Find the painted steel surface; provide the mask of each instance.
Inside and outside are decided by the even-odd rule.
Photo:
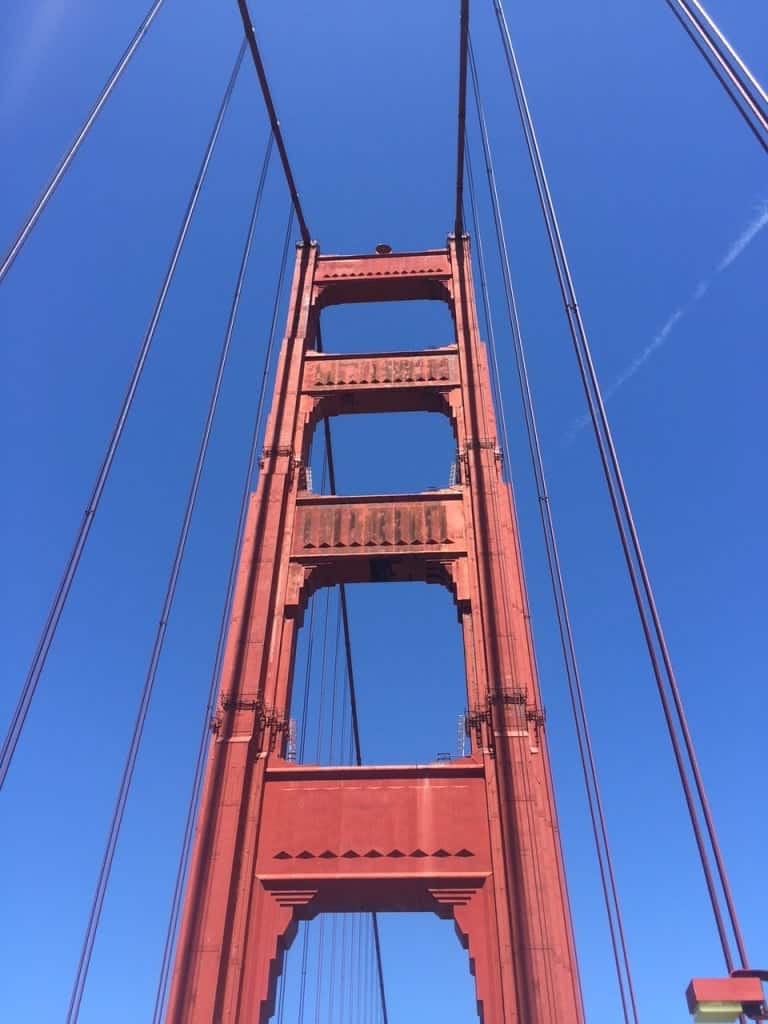
[[[327,911],[426,911],[453,919],[475,979],[479,1019],[486,1024],[581,1024],[583,1016],[545,739],[544,716],[535,673],[511,490],[503,479],[485,350],[478,333],[468,239],[449,238],[446,249],[422,253],[321,257],[315,244],[298,248],[291,298],[257,491],[252,497],[230,627],[167,1020],[173,1024],[267,1024],[283,959],[299,921]],[[380,582],[417,579],[446,586],[453,595],[463,634],[472,753],[459,761],[429,766],[325,767],[294,764],[284,759],[296,638],[309,597],[316,589],[342,582]],[[307,492],[306,460],[312,434],[321,418],[341,414],[415,409],[438,412],[450,418],[458,451],[457,486],[417,495],[319,496]],[[420,352],[340,356],[313,351],[321,309],[333,303],[428,298],[448,302],[455,321],[456,345]]]

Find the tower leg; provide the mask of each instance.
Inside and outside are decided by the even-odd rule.
[[[493,905],[493,893],[490,886],[484,886],[468,902],[455,904],[453,912],[456,930],[462,943],[469,955],[470,969],[475,981],[478,1017],[481,1024],[507,1024],[509,1018],[505,1017],[501,966],[498,942],[494,941],[496,930],[495,913]]]
[[[245,953],[241,989],[222,1020],[228,1022],[251,1021],[255,1024],[267,1024],[274,1012],[277,982],[282,972],[284,955],[294,939],[297,928],[295,906],[305,901],[302,894],[282,892],[278,895],[267,890],[258,880],[253,889],[250,911],[249,943]]]

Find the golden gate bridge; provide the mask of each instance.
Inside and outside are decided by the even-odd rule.
[[[328,1013],[340,1017],[355,971],[359,985],[351,1019],[387,1020],[386,969],[376,915],[389,910],[427,910],[453,919],[467,949],[476,983],[478,1013],[485,1022],[584,1019],[554,810],[544,717],[528,635],[528,607],[503,452],[509,451],[487,264],[492,248],[512,346],[609,933],[609,959],[625,1024],[640,1020],[596,762],[543,463],[468,4],[459,10],[456,188],[451,232],[445,247],[394,253],[385,243],[372,254],[325,255],[312,237],[246,0],[238,0],[243,35],[108,445],[12,717],[0,757],[0,784],[12,785],[13,759],[129,420],[236,85],[248,60],[254,66],[270,125],[212,389],[73,984],[66,1021],[77,1021],[204,471],[272,158],[279,159],[290,200],[230,574],[190,798],[152,1019],[169,1021],[268,1020],[285,1012],[287,972],[282,957],[300,923],[320,917],[319,945],[326,943],[330,960],[349,941],[349,975],[339,978],[336,1011],[330,983]],[[594,365],[527,97],[501,0],[493,0],[501,43],[611,507],[723,955],[722,975],[694,979],[688,987],[688,1007],[697,1020],[765,1019],[764,972],[750,962]],[[357,582],[420,580],[448,587],[462,624],[467,680],[460,755],[435,764],[393,768],[366,765],[360,730],[346,587]],[[452,422],[457,457],[448,487],[417,495],[368,495],[364,499],[337,493],[330,418],[355,412],[440,412]],[[344,358],[324,348],[320,323],[324,309],[356,302],[436,300],[449,306],[455,334],[451,345]],[[744,61],[697,0],[668,0],[668,7],[709,67],[759,146],[768,140],[768,98]],[[8,249],[0,273],[4,287],[12,287],[12,267],[163,6],[155,0],[36,204]],[[321,694],[312,697],[306,675],[301,716],[291,717],[299,692],[294,660],[302,624],[312,645],[322,648]],[[478,213],[478,183],[485,177],[496,245],[483,247]],[[304,1019],[309,928],[303,926],[298,1019]],[[478,153],[468,147],[468,104],[476,117]],[[352,932],[336,932],[336,914],[353,916]],[[282,346],[280,305],[292,271]],[[314,444],[322,452],[319,475],[311,471]],[[300,237],[294,266],[289,255],[294,233]]]

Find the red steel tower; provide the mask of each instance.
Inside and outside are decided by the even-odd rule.
[[[168,1011],[168,1024],[265,1024],[273,1011],[276,980],[298,922],[323,912],[428,911],[453,919],[475,978],[478,1014],[485,1024],[579,1024],[583,1017],[544,731],[544,717],[535,671],[512,494],[502,475],[485,348],[479,337],[468,239],[449,237],[447,249],[401,254],[323,256],[315,244],[299,246],[258,488],[251,499]],[[336,583],[419,580],[444,585],[452,593],[463,633],[471,755],[451,762],[416,766],[324,767],[292,763],[284,758],[296,637],[311,593]],[[348,413],[418,411],[442,412],[452,423],[458,454],[458,481],[442,491],[406,495],[322,496],[308,492],[306,466],[312,433],[323,418]],[[444,348],[344,357],[315,351],[320,312],[332,304],[415,299],[445,301],[455,321],[455,343]]]

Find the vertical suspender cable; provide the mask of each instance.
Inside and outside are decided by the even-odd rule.
[[[326,921],[325,917],[321,917],[319,924],[318,946],[317,957],[317,967],[315,993],[315,1007],[314,1018],[315,1024],[320,1024],[320,1014],[322,994],[325,957],[325,931]]]
[[[334,966],[336,962],[336,945],[337,919],[338,915],[333,915],[331,925],[330,959],[331,969],[329,982],[328,1003],[328,1021],[334,1020],[334,1012],[335,1006],[334,1002],[335,990],[335,983]]]
[[[209,724],[212,717],[219,663],[222,656],[228,618],[230,594],[233,590],[242,531],[256,456],[266,388],[264,383],[271,360],[274,327],[267,345],[260,400],[257,406],[256,422],[249,450],[248,468],[241,497],[239,518],[235,536],[235,554],[230,565],[226,590],[225,609],[219,628],[214,666],[210,682],[205,715],[202,725],[191,791],[164,945],[152,1019],[153,1024],[161,1024],[167,994],[171,963],[180,915],[183,886],[189,859],[207,746]],[[235,329],[242,292],[250,258],[273,146],[273,138],[270,131],[266,147],[239,268],[223,344],[228,348]],[[278,299],[282,289],[288,242],[286,240],[277,291]]]
[[[121,778],[105,849],[90,912],[66,1019],[67,1024],[77,1021],[95,939],[135,766],[174,598],[196,501],[230,345],[232,332],[227,330],[221,351],[208,411],[201,437],[192,479],[149,662],[127,756]],[[228,107],[244,54],[244,45],[242,45],[229,79],[216,123],[216,135]]]
[[[78,133],[61,159],[53,175],[45,187],[11,245],[5,254],[0,265],[0,284],[3,281],[42,213],[65,174],[94,123],[152,23],[164,0],[155,0],[133,38],[112,72]]]
[[[301,964],[298,1003],[296,1014],[296,1024],[304,1024],[304,1014],[306,997],[307,975],[307,971],[309,956],[309,938],[311,921],[307,920],[303,922],[302,935],[302,941]]]
[[[694,0],[666,0],[667,5],[708,65],[763,149],[768,153],[768,97],[760,84],[744,62],[701,5]]]
[[[545,472],[508,254],[493,162],[474,53],[470,42],[469,61],[496,235],[523,409],[545,543],[545,547],[565,667],[597,857],[624,1020],[629,1024],[630,1010],[635,1024],[639,1021],[621,911],[594,755],[588,725],[583,690],[576,652]],[[484,256],[477,210],[471,159],[467,152],[468,180],[482,294],[497,390],[501,407],[505,451],[509,449],[501,392],[501,382],[489,300]]]
[[[341,637],[341,612],[340,601],[337,605],[336,618],[336,633],[334,651],[333,674],[333,684],[331,698],[332,709],[328,741],[328,764],[332,765],[339,762],[335,759],[335,752],[337,732],[336,724],[337,706],[337,693],[339,689],[339,653]]]
[[[346,592],[344,584],[339,584],[340,603],[344,640],[346,667],[349,690],[352,732],[356,764],[362,766],[362,760],[357,703],[352,660]],[[388,1024],[388,1014],[384,983],[380,936],[378,922],[378,915],[372,911],[371,918],[375,950],[379,993],[382,1012],[383,1024]],[[329,420],[324,418],[324,428],[330,487],[331,494],[336,494],[336,483],[331,444],[331,434]]]
[[[315,763],[319,764],[323,762],[323,747],[325,708],[328,679],[328,666],[330,609],[331,589],[327,587],[325,595],[325,605],[323,627],[323,636],[321,660],[321,674],[318,701],[318,713],[315,743]],[[322,993],[324,954],[324,941],[325,919],[322,915],[314,931],[317,936],[317,951],[315,961],[315,1019],[318,1023]],[[304,1016],[305,980],[303,971],[298,1020],[303,1024]],[[330,713],[330,726],[329,733],[333,731],[335,711],[335,701],[331,700]],[[337,666],[334,662],[334,675],[331,694],[335,696],[336,684],[335,674]],[[320,487],[323,494],[327,466],[327,458],[324,463],[323,483]],[[309,921],[305,926],[305,938],[308,934]],[[338,634],[336,640],[336,654],[338,646]],[[337,617],[337,635],[339,622]]]
[[[316,734],[315,763],[322,763],[322,752],[325,723],[325,712],[326,694],[328,679],[328,645],[330,614],[330,605],[331,589],[327,587],[323,626],[323,637],[321,659],[321,674],[318,703],[318,714]]]
[[[336,631],[334,648],[333,685],[331,699],[332,710],[328,742],[328,764],[340,763],[342,754],[336,755],[336,744],[339,731],[336,726],[337,706],[337,693],[343,698],[339,685],[339,654],[341,638],[341,611],[339,602],[336,615]],[[336,949],[337,915],[332,915],[330,927],[330,945],[328,961],[330,965],[328,988],[328,1010],[327,1017],[329,1021],[334,1020],[334,991],[335,983],[334,968],[336,961]],[[316,1001],[315,1024],[320,1024],[321,1016],[321,1007],[320,994],[318,991]]]
[[[734,962],[697,808],[685,761],[692,775],[737,949],[743,966],[747,964],[746,951],[727,875],[664,634],[619,463],[575,290],[519,68],[500,0],[492,0],[526,142],[571,336],[604,474],[626,564],[699,854],[727,970],[732,970]],[[678,728],[682,736],[685,758],[678,734]]]
[[[4,784],[24,723],[77,571],[103,491],[106,485],[157,329],[158,325],[197,204],[245,51],[245,44],[242,44],[220,106],[187,206],[172,254],[117,418],[78,532],[50,609],[7,733],[0,749],[0,788]]]
[[[310,611],[308,627],[308,638],[304,679],[304,687],[301,711],[301,724],[299,732],[297,758],[299,763],[303,763],[306,744],[309,715],[312,667],[315,635],[315,625],[318,602],[312,601]]]
[[[316,634],[315,625],[320,597],[318,592],[311,603],[303,697],[297,756],[299,763],[305,763],[306,746],[308,735],[309,715],[314,645]],[[302,924],[301,964],[298,989],[297,1024],[304,1024],[304,1013],[306,1000],[307,978],[307,969],[309,958],[309,941],[312,921],[306,919]],[[330,590],[326,595],[324,615],[324,633],[327,637],[327,626]],[[327,459],[324,458],[320,492],[324,493],[327,468]],[[319,699],[319,707],[322,708],[322,693]],[[311,453],[307,462],[311,462]]]
[[[362,757],[357,704],[351,648],[349,620],[345,585],[339,584],[340,605],[344,642],[346,668],[349,690],[352,736],[356,765],[362,765]],[[382,1010],[383,1024],[388,1024],[388,1014],[384,984],[380,937],[377,914],[373,912],[371,916],[375,950],[379,992]],[[337,494],[335,470],[332,449],[332,438],[329,420],[326,416],[323,422],[330,494]],[[317,339],[317,350],[323,351],[322,340],[318,324]]]

